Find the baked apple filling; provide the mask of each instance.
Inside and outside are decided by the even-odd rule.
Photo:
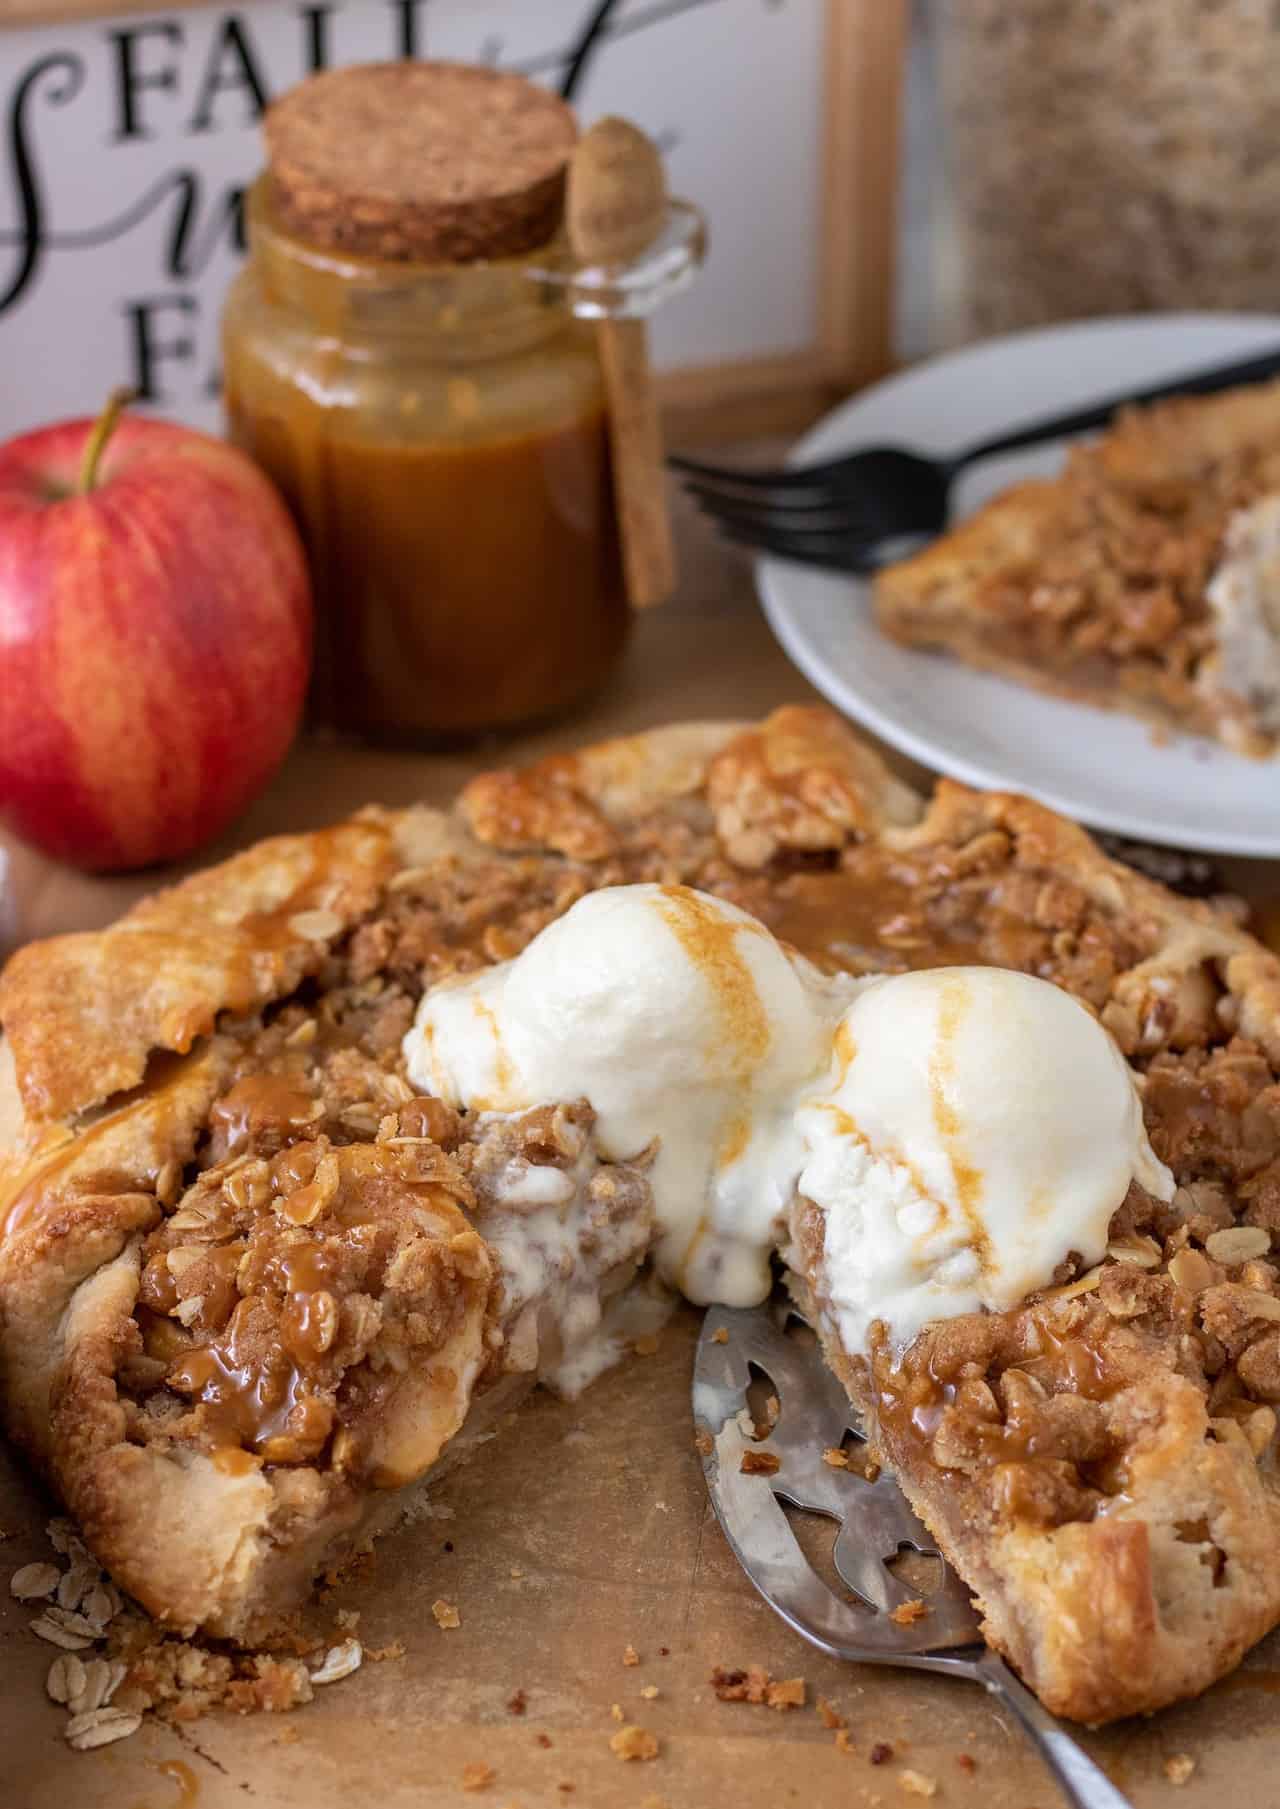
[[[312,1465],[375,1488],[400,1486],[425,1470],[464,1420],[473,1392],[507,1374],[566,1383],[619,1353],[595,1350],[607,1302],[633,1279],[652,1238],[649,1189],[641,1167],[602,1163],[593,1143],[593,1114],[581,1103],[505,1117],[463,1117],[336,1037],[322,1062],[308,1066],[296,1052],[296,1027],[284,1035],[284,1066],[244,1073],[211,1107],[204,1165],[144,1242],[132,1349],[118,1372],[135,1441],[199,1449],[232,1473],[260,1465]],[[342,1104],[357,1069],[372,1100]],[[357,1141],[364,1111],[377,1115],[373,1141]]]
[[[487,1250],[461,1210],[470,1193],[456,1164],[430,1140],[398,1137],[380,1143],[333,1146],[326,1137],[289,1144],[273,1156],[232,1156],[206,1171],[146,1242],[136,1318],[142,1347],[121,1378],[140,1398],[139,1431],[209,1449],[224,1465],[245,1454],[269,1464],[324,1463],[384,1486],[411,1479],[461,1423],[481,1362],[493,1271]]]

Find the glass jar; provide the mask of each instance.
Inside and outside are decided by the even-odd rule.
[[[938,92],[942,186],[936,244],[934,344],[953,343],[1058,319],[1159,309],[1273,310],[1280,295],[1273,160],[1280,123],[1280,39],[1272,7],[1256,0],[932,0],[924,9]]]
[[[593,329],[577,316],[640,312],[680,283],[701,252],[691,237],[682,252],[668,244],[646,282],[598,281],[574,267],[559,243],[525,256],[462,264],[387,262],[319,248],[280,229],[264,176],[248,196],[249,258],[226,303],[223,331],[225,403],[231,435],[274,479],[296,514],[309,550],[318,606],[314,716],[338,729],[393,743],[449,743],[555,716],[599,686],[622,651],[629,627],[611,475],[604,389]]]

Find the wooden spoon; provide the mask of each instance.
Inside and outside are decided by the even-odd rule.
[[[666,600],[675,586],[675,562],[665,483],[663,441],[648,359],[646,322],[635,320],[602,320],[597,329],[608,403],[614,476],[628,594],[633,607],[646,608]],[[657,147],[639,128],[620,118],[606,117],[587,130],[571,156],[567,182],[566,223],[571,249],[581,263],[608,267],[625,264],[640,256],[660,232],[668,206],[665,172]]]

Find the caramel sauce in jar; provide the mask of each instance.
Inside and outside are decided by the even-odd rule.
[[[629,624],[612,487],[603,384],[593,332],[528,279],[528,256],[453,265],[392,262],[315,247],[280,228],[264,178],[249,196],[250,259],[228,298],[223,325],[225,404],[230,434],[276,482],[295,514],[310,554],[318,615],[312,711],[320,721],[371,740],[408,745],[449,744],[544,719],[568,710],[601,684],[623,649]]]

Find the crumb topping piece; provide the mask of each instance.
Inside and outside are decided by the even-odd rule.
[[[775,1681],[764,1667],[753,1665],[743,1669],[731,1669],[720,1666],[714,1668],[709,1681],[718,1699],[725,1702],[738,1701],[767,1706],[780,1712],[805,1706],[808,1688],[803,1677]]]
[[[615,1756],[624,1761],[647,1761],[655,1759],[659,1752],[659,1743],[653,1732],[634,1724],[627,1724],[611,1737],[609,1744]]]

